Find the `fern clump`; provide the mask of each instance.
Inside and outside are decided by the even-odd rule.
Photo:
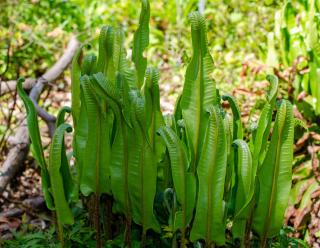
[[[159,71],[155,68],[147,67],[147,59],[142,55],[149,44],[149,30],[150,8],[148,1],[143,0],[139,25],[134,37],[132,62],[128,60],[123,43],[124,35],[120,28],[106,26],[101,29],[98,56],[86,53],[81,61],[81,47],[72,63],[72,106],[62,110],[58,118],[56,131],[51,144],[49,163],[44,160],[34,106],[22,89],[20,80],[18,89],[28,111],[28,123],[35,157],[40,165],[43,179],[43,190],[48,208],[56,212],[61,241],[63,241],[63,225],[72,225],[74,218],[72,209],[80,200],[93,210],[92,219],[97,232],[97,245],[101,246],[103,240],[110,240],[120,236],[124,245],[131,247],[133,237],[132,230],[137,230],[140,234],[139,242],[141,246],[175,246],[188,247],[190,242],[209,245],[232,245],[239,241],[242,246],[249,242],[251,230],[264,248],[268,238],[275,236],[280,230],[291,183],[291,174],[293,134],[293,117],[291,104],[286,99],[279,102],[276,120],[272,124],[272,115],[276,107],[277,87],[278,82],[276,76],[269,76],[270,90],[267,95],[267,102],[249,143],[244,141],[240,110],[234,98],[229,95],[221,96],[211,75],[214,67],[207,43],[205,19],[197,12],[192,12],[189,16],[191,27],[193,54],[186,71],[184,89],[177,102],[175,112],[172,116],[163,117],[160,107],[159,84]],[[71,125],[64,123],[64,114],[71,111],[73,122],[73,156],[75,160],[75,173],[71,173],[63,141],[64,133],[72,131]],[[101,214],[106,205],[112,205],[112,218],[105,220]],[[222,107],[222,101],[229,101],[232,114]],[[226,236],[226,223],[232,223],[231,235]],[[108,203],[101,201],[103,195],[108,195]],[[116,232],[110,230],[113,225],[119,226]],[[115,222],[114,218],[120,218],[124,222]],[[269,134],[272,127],[273,131],[269,141]],[[102,238],[103,229],[107,234]]]

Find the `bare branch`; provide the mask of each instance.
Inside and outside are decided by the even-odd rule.
[[[1,81],[0,79],[0,96],[2,96],[6,94],[16,90],[16,86],[17,82],[16,80],[5,81]],[[37,80],[32,78],[27,78],[24,83],[23,86],[23,87],[25,90],[29,90],[35,85]]]
[[[10,150],[5,161],[0,169],[0,194],[5,190],[6,186],[15,175],[19,171],[22,169],[23,163],[28,153],[30,143],[26,121],[24,121],[19,128],[16,133],[13,139],[14,141],[14,145]],[[46,73],[36,80],[36,84],[34,86],[31,90],[29,95],[33,102],[37,102],[44,87],[46,83],[56,80],[63,72],[71,62],[74,55],[79,45],[78,41],[74,36],[69,42],[68,46],[63,55]],[[47,113],[39,107],[37,109],[38,113],[40,113],[44,119],[52,120],[52,117],[47,115]]]
[[[52,81],[56,80],[62,73],[64,71],[71,61],[69,56],[75,54],[79,44],[78,40],[74,37],[72,37],[64,54],[55,64],[38,79],[27,78],[23,85],[24,89],[28,90],[32,89],[34,93],[30,94],[30,98],[33,95],[39,95],[38,91],[41,92],[45,84]],[[16,86],[17,82],[16,80],[6,81],[0,81],[0,96],[4,95],[12,91],[16,90]],[[38,86],[34,87],[39,82]]]

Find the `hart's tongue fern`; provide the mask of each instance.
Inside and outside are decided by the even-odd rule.
[[[34,155],[40,166],[43,192],[48,208],[56,212],[61,242],[63,242],[63,225],[71,225],[74,221],[72,209],[78,198],[79,191],[84,204],[90,198],[93,203],[93,222],[97,231],[97,246],[102,247],[101,227],[100,206],[107,204],[109,211],[111,204],[113,214],[124,218],[123,244],[131,248],[133,221],[141,232],[141,247],[147,245],[147,231],[151,229],[154,236],[161,232],[159,221],[164,222],[172,232],[172,244],[185,247],[191,242],[204,241],[206,245],[225,245],[225,232],[228,218],[233,222],[232,231],[233,239],[240,239],[241,245],[246,245],[250,236],[251,226],[261,241],[261,247],[265,247],[266,240],[279,232],[287,203],[291,180],[291,173],[293,133],[293,117],[291,104],[285,100],[281,101],[275,122],[272,127],[272,114],[276,105],[278,82],[276,76],[268,76],[271,86],[257,126],[248,144],[244,141],[240,110],[234,97],[229,95],[220,96],[212,76],[213,62],[208,50],[205,20],[197,11],[190,14],[193,54],[186,71],[184,89],[177,101],[174,115],[163,117],[160,108],[159,85],[159,72],[154,68],[147,68],[147,60],[143,55],[149,43],[149,31],[150,7],[148,1],[142,0],[139,26],[134,36],[132,63],[128,61],[123,43],[124,35],[121,29],[105,26],[100,31],[98,56],[91,54],[85,55],[82,62],[80,58],[85,46],[80,48],[72,62],[72,107],[62,109],[57,119],[56,131],[52,141],[48,165],[45,159],[41,144],[36,112],[32,102],[22,88],[22,80],[18,80],[18,92],[27,109],[27,119]],[[72,130],[70,125],[64,123],[64,114],[71,111],[74,127],[72,148],[75,161],[76,179],[70,171],[64,143],[64,133]],[[170,214],[169,218],[163,213],[159,213],[154,200],[162,197],[163,205]],[[116,233],[110,233],[111,227],[118,224],[109,219],[103,226],[111,240]],[[222,107],[221,100],[229,101],[231,113]],[[100,199],[109,199],[106,204]],[[269,141],[271,126],[273,131]],[[100,198],[105,194],[109,196]]]

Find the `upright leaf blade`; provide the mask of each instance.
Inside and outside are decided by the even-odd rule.
[[[182,232],[182,240],[181,242],[185,244],[185,233],[187,226],[190,222],[192,218],[195,201],[196,187],[194,174],[187,171],[189,162],[185,146],[184,145],[179,138],[170,127],[164,126],[157,131],[164,141],[168,149],[170,158],[174,188],[176,192],[178,202],[181,207],[181,211],[176,212],[175,227],[180,228]]]
[[[197,169],[197,175],[199,182],[198,194],[196,212],[193,225],[191,232],[191,240],[195,241],[203,238],[208,246],[214,242],[219,245],[223,245],[225,241],[224,210],[223,198],[224,196],[224,187],[227,164],[227,145],[225,125],[224,121],[221,116],[220,109],[216,106],[212,106],[208,110],[210,115],[208,124],[205,135],[203,148]]]
[[[151,145],[147,140],[148,135],[146,126],[145,103],[143,98],[137,94],[138,95],[132,95],[132,99],[131,104],[132,104],[131,119],[133,126],[132,131],[131,129],[128,136],[129,146],[129,167],[128,174],[129,195],[132,208],[133,220],[138,224],[142,224],[143,233],[145,236],[146,231],[151,228],[156,231],[160,232],[160,228],[153,213],[153,204],[156,192],[157,168],[156,157]],[[144,118],[138,117],[143,116]]]
[[[216,103],[216,90],[214,81],[210,78],[210,74],[213,70],[213,62],[208,50],[207,43],[205,19],[197,12],[192,12],[189,16],[191,24],[193,55],[190,63],[187,68],[183,93],[181,97],[180,106],[182,111],[182,115],[185,122],[188,142],[188,146],[191,151],[191,163],[192,171],[195,171],[197,161],[199,160],[206,128],[208,120],[208,116],[206,113],[206,109],[210,106]]]
[[[132,59],[135,64],[136,69],[137,73],[138,81],[137,86],[139,90],[142,87],[144,80],[145,71],[147,66],[147,60],[143,55],[144,50],[148,47],[149,41],[149,29],[150,9],[150,5],[148,0],[141,0],[141,10],[139,22],[139,26],[134,35],[134,42]]]
[[[160,162],[162,156],[165,151],[165,146],[160,137],[156,135],[156,131],[162,126],[164,126],[164,119],[161,112],[160,105],[160,97],[158,81],[159,81],[159,74],[158,70],[152,68],[148,68],[146,72],[146,79],[145,83],[143,87],[143,93],[145,101],[146,113],[146,125],[148,130],[148,134],[150,138],[150,142],[153,150],[154,150],[156,157],[157,163]]]
[[[292,106],[287,100],[283,100],[278,111],[274,126],[270,144],[266,155],[264,161],[258,174],[259,186],[259,194],[257,203],[257,207],[254,214],[253,225],[254,230],[259,234],[264,243],[268,237],[271,237],[277,234],[282,226],[283,222],[284,213],[287,206],[290,192],[292,171],[293,149],[294,124]]]
[[[107,163],[110,158],[110,151],[108,136],[109,129],[106,118],[101,114],[105,112],[104,105],[100,106],[97,98],[96,97],[90,87],[91,82],[88,76],[84,76],[81,78],[82,82],[82,87],[85,103],[88,122],[88,133],[85,150],[85,153],[82,170],[82,174],[80,184],[80,188],[85,197],[91,193],[95,193],[98,195],[109,192],[111,188],[108,188],[109,178],[109,167]],[[105,156],[109,157],[109,159],[103,159]],[[103,143],[105,147],[102,147]]]
[[[248,206],[248,202],[252,199],[252,195],[255,187],[255,173],[253,170],[251,153],[249,148],[246,142],[238,139],[233,142],[236,151],[235,154],[235,159],[236,173],[237,175],[235,188],[236,186],[235,205],[235,218],[233,222],[232,232],[234,238],[239,238],[243,239],[245,234],[246,222],[250,214],[250,209]]]

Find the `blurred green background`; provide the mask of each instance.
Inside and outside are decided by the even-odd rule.
[[[0,1],[0,76],[2,80],[14,79],[20,76],[29,77],[35,77],[41,75],[61,54],[71,35],[77,35],[82,42],[91,42],[94,50],[99,29],[103,25],[119,25],[123,27],[126,37],[126,46],[131,49],[133,33],[137,26],[140,5],[138,0],[120,0],[93,1],[77,0],[72,1],[38,0],[21,1],[15,0]],[[208,22],[209,46],[215,62],[216,69],[214,75],[217,82],[223,85],[222,89],[230,90],[234,84],[239,84],[244,61],[250,59],[258,59],[264,56],[262,51],[266,51],[267,33],[273,30],[274,12],[280,8],[282,1],[262,0],[253,1],[245,0],[206,0],[204,14]],[[152,65],[161,69],[161,83],[171,84],[179,86],[183,83],[183,77],[185,66],[191,55],[191,44],[187,14],[199,8],[199,0],[151,0],[151,10],[150,43],[147,56]]]

